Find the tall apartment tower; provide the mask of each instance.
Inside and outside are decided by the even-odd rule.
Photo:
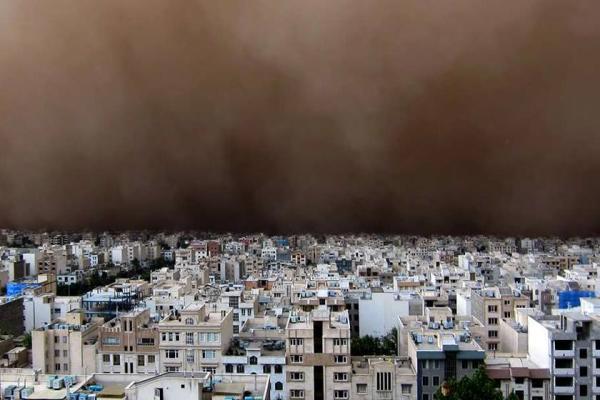
[[[350,398],[351,388],[352,368],[350,354],[350,340],[351,332],[347,311],[337,312],[332,312],[325,306],[321,306],[309,312],[300,311],[291,313],[286,327],[287,382],[288,398],[293,399],[319,400],[330,399],[342,400]]]

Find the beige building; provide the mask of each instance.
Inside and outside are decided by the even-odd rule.
[[[33,368],[41,370],[45,374],[62,374],[81,375],[95,372],[98,331],[99,327],[102,323],[102,319],[85,319],[83,310],[76,310],[68,313],[64,319],[58,319],[46,326],[32,331],[32,358]]]
[[[471,292],[471,308],[473,317],[479,321],[485,328],[485,332],[482,336],[481,344],[484,349],[488,351],[496,351],[500,350],[500,321],[503,319],[515,319],[517,310],[529,307],[530,303],[529,298],[517,291],[507,287],[492,287]]]
[[[352,387],[351,398],[359,400],[416,400],[417,396],[416,373],[409,358],[405,357],[353,357],[352,362]]]
[[[295,311],[291,313],[286,327],[287,383],[288,399],[349,399],[351,395],[352,366],[350,356],[350,338],[351,334],[347,311],[339,312],[332,312],[325,306],[321,306],[310,312]]]
[[[105,373],[116,373],[135,374],[149,373],[153,374],[159,372],[158,361],[159,337],[158,325],[153,323],[150,319],[149,309],[137,309],[122,315],[102,325],[99,329],[99,340],[97,360],[97,371]]]
[[[160,341],[159,347],[160,355],[160,369],[164,372],[193,371],[201,371],[214,373],[218,369],[223,355],[229,347],[233,333],[233,313],[231,308],[220,309],[214,304],[200,303],[196,302],[186,306],[183,310],[174,312],[159,322]]]

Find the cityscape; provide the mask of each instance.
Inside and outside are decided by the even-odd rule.
[[[379,235],[296,235],[286,236],[215,234],[195,232],[165,233],[140,232],[70,233],[46,233],[3,230],[0,236],[0,279],[3,295],[0,299],[1,386],[7,399],[171,398],[220,399],[373,399],[434,400],[453,382],[483,372],[498,397],[535,400],[589,398],[600,394],[600,282],[599,278],[600,238],[521,238]]]
[[[0,0],[0,400],[600,400],[600,184],[600,0]]]

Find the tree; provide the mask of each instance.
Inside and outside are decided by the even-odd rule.
[[[506,399],[507,400],[519,400],[519,398],[513,390]]]
[[[483,366],[470,376],[466,376],[459,380],[451,380],[441,386],[434,396],[434,400],[478,400],[482,399],[493,400],[503,400],[502,394],[496,386],[494,381],[488,377]]]
[[[368,335],[352,339],[351,346],[351,352],[353,356],[385,355],[394,356],[397,354],[397,329],[393,328],[389,333],[381,337],[375,337]]]
[[[24,345],[27,349],[31,349],[32,347],[32,338],[31,333],[28,333],[24,335],[23,340],[23,347]]]

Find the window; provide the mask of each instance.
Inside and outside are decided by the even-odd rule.
[[[580,377],[587,377],[588,375],[588,368],[585,366],[581,366],[579,370],[580,374],[579,373]]]
[[[153,355],[148,355],[147,357],[147,361],[150,365],[151,364],[155,363],[155,356]]]
[[[303,339],[301,338],[291,338],[290,341],[290,345],[293,346],[299,345],[303,345]]]
[[[440,382],[440,380],[439,376],[433,376],[432,381],[433,386],[439,386]]]
[[[489,305],[488,308],[488,312],[497,312],[498,310],[497,306],[495,305]]]
[[[344,382],[348,381],[348,375],[347,373],[335,372],[334,375],[334,381],[339,382]]]
[[[68,336],[63,336],[62,339],[62,343],[67,343],[68,338],[66,337]]]
[[[144,366],[145,364],[145,359],[144,355],[138,355],[137,360],[137,365],[140,366]]]
[[[225,367],[225,372],[228,373],[233,373],[234,369],[233,365],[231,364],[226,364]]]
[[[573,350],[573,341],[567,340],[555,340],[554,342],[554,346],[555,350],[565,351],[566,350]]]
[[[346,390],[334,390],[334,398],[337,399],[347,399],[348,397],[348,391]]]
[[[277,365],[274,366],[274,372],[278,374],[281,374],[282,372],[282,365],[277,364]]]
[[[290,363],[302,363],[303,361],[303,356],[301,355],[291,355],[290,358]]]
[[[377,385],[376,390],[379,391],[391,391],[392,383],[392,376],[391,372],[378,372],[376,377],[377,381]]]
[[[582,348],[580,349],[579,350],[579,358],[583,359],[587,359],[587,349],[583,348]]]
[[[281,391],[282,389],[283,391],[283,383],[281,382],[275,382],[275,386],[274,384],[275,390]]]
[[[422,386],[428,386],[429,384],[429,377],[427,376],[423,376],[422,379]]]
[[[429,395],[427,394],[423,394],[422,396],[422,400],[429,400]]]
[[[194,351],[192,350],[186,350],[186,361],[189,365],[190,364],[194,363]]]
[[[511,312],[509,311],[505,312],[504,313],[504,318],[511,318]]]
[[[62,354],[64,358],[68,357],[68,352],[67,350],[63,350]]]
[[[179,358],[178,350],[174,349],[167,349],[169,350],[165,350],[165,357],[169,359],[174,359]]]
[[[118,366],[120,365],[120,355],[116,354],[114,355],[113,356],[113,365]]]
[[[555,386],[566,387],[574,386],[573,385],[573,377],[556,377],[555,380]]]
[[[290,398],[297,399],[298,399],[304,398],[304,390],[297,389],[294,389],[290,390]]]
[[[488,350],[496,351],[497,349],[497,343],[488,343]]]
[[[60,350],[54,350],[54,356],[56,357],[60,357]]]
[[[138,346],[154,346],[154,338],[140,338],[138,341]]]
[[[467,364],[469,364],[467,360],[462,360],[462,369],[468,369],[469,365]]]
[[[249,364],[252,365],[257,365],[257,361],[258,361],[256,356],[251,356],[249,359]]]
[[[357,384],[356,387],[356,392],[362,394],[367,393],[367,384]]]
[[[58,363],[55,364],[55,369],[56,371],[60,371],[60,369],[61,365]]]
[[[104,354],[102,357],[103,362],[106,363],[110,363],[110,355],[108,354]]]
[[[335,363],[342,364],[348,363],[347,362],[347,357],[345,356],[336,355],[334,358]]]
[[[194,343],[194,333],[191,332],[187,332],[186,335],[186,344],[189,345],[193,345]]]
[[[573,368],[573,359],[571,358],[555,358],[555,368],[561,369],[568,368]]]
[[[207,359],[214,359],[216,356],[216,354],[214,350],[202,350],[202,358]]]
[[[524,382],[524,377],[517,377],[513,378],[515,379],[515,384],[523,384]]]
[[[490,330],[489,332],[488,330],[488,337],[491,338],[497,338],[498,336],[498,331],[494,330]]]
[[[333,342],[334,346],[347,345],[347,339],[341,339],[337,338],[333,340]]]
[[[532,388],[543,388],[543,382],[545,382],[541,379],[532,379],[531,382]]]
[[[401,393],[404,395],[410,395],[412,391],[412,385],[410,384],[402,384],[401,387]]]
[[[271,372],[271,366],[267,364],[265,365],[263,365],[263,373],[268,374],[272,373]]]
[[[236,372],[241,374],[245,372],[245,366],[242,364],[238,364],[236,367]]]
[[[436,369],[440,369],[439,368],[440,365],[439,360],[434,360],[434,367],[432,368]]]
[[[579,388],[580,389],[579,392],[580,396],[587,396],[588,392],[587,387],[587,385],[580,385]]]
[[[190,317],[189,317],[185,319],[185,324],[188,325],[194,325],[194,319]]]
[[[66,371],[64,372],[68,371],[69,367],[68,369],[68,365],[69,364],[65,363],[63,365],[63,371]]]
[[[498,323],[498,318],[488,318],[488,325],[497,325]]]
[[[177,372],[179,371],[179,367],[175,366],[166,366],[165,369],[166,372]]]
[[[290,371],[289,376],[290,381],[298,382],[299,381],[304,381],[304,373],[302,372],[291,372]]]

